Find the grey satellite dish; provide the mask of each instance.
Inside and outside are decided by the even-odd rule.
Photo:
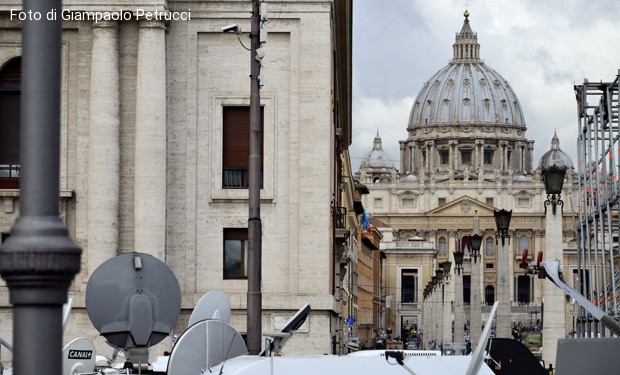
[[[220,320],[202,320],[188,328],[177,340],[174,346],[168,362],[167,374],[197,374],[206,373],[209,368],[222,362],[228,359],[249,353],[242,337],[232,326]]]
[[[88,316],[95,327],[112,347],[131,351],[134,348],[146,349],[158,343],[168,336],[175,325],[180,312],[181,294],[178,281],[168,266],[153,256],[143,253],[133,252],[119,255],[106,261],[94,271],[87,284],[85,300]]]
[[[231,309],[228,296],[222,290],[212,290],[205,294],[197,303],[190,317],[188,327],[202,320],[217,319],[225,322],[226,323],[230,323]]]
[[[77,338],[69,343],[63,350],[62,371],[62,375],[72,375],[88,373],[93,373],[95,368],[96,354],[94,345],[88,338]]]

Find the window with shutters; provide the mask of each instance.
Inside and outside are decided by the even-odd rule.
[[[10,60],[0,68],[0,189],[15,189],[19,188],[19,177],[20,169],[19,154],[20,112],[21,76],[21,57],[17,57]]]
[[[250,145],[250,108],[247,106],[224,106],[222,110],[223,118],[222,178],[222,188],[227,189],[247,189],[249,186],[249,167]],[[260,183],[261,189],[263,184],[263,135],[264,131],[263,120],[263,109],[261,106],[261,128],[260,149]]]

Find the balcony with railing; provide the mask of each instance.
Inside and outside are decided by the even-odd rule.
[[[226,189],[245,189],[249,188],[249,168],[223,168],[222,187]],[[260,173],[260,188],[263,189],[263,171],[261,168]]]

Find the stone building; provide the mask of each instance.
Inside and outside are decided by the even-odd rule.
[[[176,273],[182,292],[182,312],[174,333],[183,332],[194,304],[209,290],[221,289],[229,295],[233,311],[231,322],[242,334],[246,332],[248,190],[247,186],[250,80],[249,40],[251,1],[234,0],[190,2],[180,0],[92,1],[67,0],[56,13],[63,18],[60,212],[74,241],[82,248],[82,267],[70,289],[75,301],[65,340],[85,336],[95,341],[101,354],[112,353],[89,321],[84,304],[85,288],[90,275],[101,263],[122,252],[146,252],[164,261]],[[262,280],[263,332],[278,330],[306,302],[313,308],[308,320],[287,346],[287,352],[338,353],[344,348],[340,267],[341,256],[351,244],[347,229],[355,230],[356,214],[345,210],[341,221],[343,166],[342,155],[351,143],[351,1],[289,1],[268,3],[268,16],[261,26],[267,31],[261,75],[262,135],[262,179],[261,202],[263,265]],[[0,230],[4,241],[19,213],[19,150],[10,146],[18,144],[20,86],[21,22],[16,14],[22,1],[11,0],[0,3],[0,162],[0,194],[4,204],[0,216]],[[11,312],[6,285],[0,284],[0,337],[12,342]],[[239,36],[221,31],[224,26],[238,23],[242,32]],[[121,20],[91,20],[95,13],[119,16]],[[168,339],[159,352],[170,349]]]
[[[477,35],[470,26],[469,13],[465,11],[462,29],[456,35],[452,59],[425,83],[412,104],[405,140],[400,141],[400,163],[397,167],[385,153],[379,133],[375,138],[372,149],[362,160],[356,175],[361,183],[367,184],[370,193],[364,197],[364,206],[384,224],[381,247],[387,258],[384,262],[384,296],[392,297],[391,307],[386,308],[386,328],[392,329],[395,337],[406,337],[403,327],[414,325],[422,329],[424,305],[444,305],[444,315],[432,313],[433,332],[426,326],[424,341],[463,344],[463,327],[456,327],[452,338],[452,321],[458,321],[458,302],[464,301],[465,322],[475,342],[493,301],[509,299],[510,324],[535,325],[541,314],[543,294],[542,281],[525,273],[519,266],[524,250],[528,250],[527,259],[534,259],[539,251],[545,252],[545,190],[541,180],[541,170],[534,167],[533,152],[534,142],[526,137],[526,120],[516,94],[506,79],[482,61]],[[573,213],[576,208],[567,203],[561,220],[564,228],[559,240],[564,259],[564,274],[572,276],[577,264],[573,255],[576,250]],[[454,254],[465,236],[472,235],[475,221],[482,236],[481,260],[474,262],[465,261],[462,275],[455,274]],[[452,274],[444,281],[441,299],[424,301],[424,289],[442,263],[452,261]],[[512,210],[508,243],[497,242],[494,210]],[[563,198],[565,202],[574,202],[576,179],[574,169],[567,172]],[[572,322],[567,308],[563,322]],[[455,294],[462,289],[462,300]],[[507,298],[500,294],[500,290],[506,291]]]

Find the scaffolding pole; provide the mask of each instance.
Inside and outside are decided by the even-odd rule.
[[[618,238],[619,232],[618,220],[620,191],[618,181],[619,171],[618,160],[620,153],[619,98],[620,82],[620,70],[614,80],[609,82],[590,82],[586,79],[582,85],[574,85],[578,108],[578,137],[577,141],[578,159],[579,216],[577,232],[578,236],[578,291],[601,310],[617,321],[619,320],[618,301],[620,297]],[[579,328],[577,333],[579,337],[600,337],[615,335],[582,307],[579,313]]]

